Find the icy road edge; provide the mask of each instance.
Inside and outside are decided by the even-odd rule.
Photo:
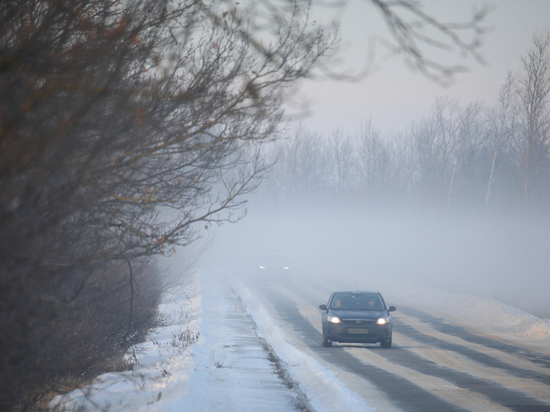
[[[245,306],[256,325],[258,336],[266,341],[281,360],[294,382],[298,383],[313,408],[318,412],[339,410],[354,411],[373,411],[374,409],[368,406],[359,395],[349,389],[330,371],[310,356],[299,350],[291,340],[278,325],[263,305],[258,302],[243,284],[234,290]]]

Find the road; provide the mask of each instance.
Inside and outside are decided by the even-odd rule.
[[[314,282],[296,279],[290,285],[270,284],[259,287],[247,281],[247,286],[270,312],[300,349],[334,372],[343,383],[362,397],[368,405],[382,411],[550,411],[550,351],[536,350],[531,346],[470,330],[457,320],[396,300],[390,295],[385,294],[386,303],[398,306],[394,315],[393,348],[383,350],[379,345],[335,344],[330,348],[321,347],[321,316],[318,305],[326,302],[331,291],[337,288],[336,281],[321,280]]]

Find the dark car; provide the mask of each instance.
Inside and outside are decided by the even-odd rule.
[[[289,283],[291,280],[291,269],[289,259],[285,256],[281,254],[269,253],[271,254],[264,254],[258,259],[256,269],[256,280],[260,282],[278,282]]]
[[[392,342],[393,319],[390,313],[396,310],[395,306],[386,307],[385,301],[380,293],[376,291],[335,291],[331,295],[326,305],[320,305],[319,309],[323,310],[322,328],[323,332],[322,339],[322,345],[326,347],[332,346],[332,342],[353,343],[380,343],[382,348],[391,348]]]

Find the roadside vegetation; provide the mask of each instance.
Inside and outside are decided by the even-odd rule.
[[[311,2],[298,0],[262,1],[250,3],[152,0],[3,0],[0,4],[0,286],[0,410],[39,410],[48,394],[64,392],[104,371],[119,367],[123,353],[158,323],[157,308],[161,297],[175,281],[162,276],[157,259],[191,245],[214,224],[242,219],[247,195],[256,190],[275,160],[265,156],[262,144],[280,138],[281,104],[295,81],[310,75],[322,57],[328,56],[336,43],[337,27],[322,27],[310,20]],[[395,38],[395,50],[407,57],[408,63],[434,80],[444,82],[462,67],[440,65],[423,53],[422,42],[432,43],[418,31],[423,24],[441,35],[442,47],[476,56],[483,12],[474,15],[471,22],[445,27],[424,13],[414,3],[374,1]],[[460,31],[474,35],[471,44],[461,41]],[[416,25],[406,24],[406,13],[418,20]],[[444,160],[449,163],[456,152],[449,151]],[[335,75],[325,64],[321,73]],[[529,190],[537,185],[534,177],[529,180]]]
[[[173,254],[177,246],[187,246],[212,224],[241,218],[232,214],[257,185],[266,167],[260,155],[258,143],[274,137],[281,114],[280,105],[287,84],[307,74],[317,59],[325,53],[333,38],[307,22],[307,7],[290,2],[272,18],[281,20],[271,33],[269,46],[253,42],[251,18],[263,10],[251,8],[245,12],[228,4],[208,5],[200,1],[174,3],[162,0],[93,1],[87,0],[51,1],[4,1],[0,6],[0,280],[0,350],[2,354],[0,380],[0,410],[32,408],[45,393],[66,390],[68,381],[86,379],[116,363],[129,346],[139,341],[155,322],[159,300],[166,287],[156,264],[156,256]]]

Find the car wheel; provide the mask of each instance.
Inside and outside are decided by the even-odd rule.
[[[390,336],[390,339],[386,341],[380,343],[381,347],[384,348],[391,348],[392,346],[392,339]]]
[[[322,346],[325,347],[331,347],[333,342],[327,339],[326,339],[325,335],[323,332],[322,341]]]

